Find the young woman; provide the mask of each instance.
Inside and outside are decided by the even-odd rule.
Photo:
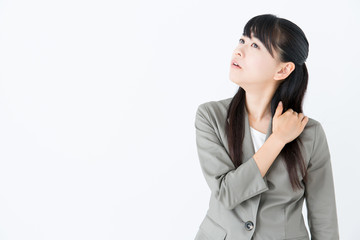
[[[269,14],[252,17],[246,24],[239,42],[231,57],[229,79],[240,87],[234,97],[200,104],[197,109],[195,121],[197,150],[203,175],[211,191],[209,208],[198,229],[195,240],[243,240],[247,239],[264,240],[297,239],[328,240],[339,239],[335,194],[329,148],[324,130],[319,122],[302,114],[302,104],[308,81],[308,74],[305,62],[308,55],[309,45],[304,33],[298,26],[288,20]],[[307,205],[309,234],[305,226],[302,211],[304,199]]]

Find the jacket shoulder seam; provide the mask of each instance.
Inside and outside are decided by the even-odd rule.
[[[314,143],[313,141],[312,151],[310,157],[309,164],[312,159],[313,153],[314,155],[316,140],[317,142],[317,137],[318,133],[317,135],[318,127],[319,123],[316,123],[314,137]]]

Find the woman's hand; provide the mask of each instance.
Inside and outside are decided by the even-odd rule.
[[[300,135],[308,121],[308,117],[303,114],[304,113],[299,113],[299,114],[291,109],[288,110],[282,114],[283,108],[282,102],[280,101],[275,112],[273,119],[273,126],[272,130],[274,135],[281,141],[285,144],[292,141]]]

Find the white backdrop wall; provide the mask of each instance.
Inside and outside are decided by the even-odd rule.
[[[194,121],[197,106],[203,102],[233,97],[238,87],[228,79],[231,56],[246,22],[255,15],[270,13],[291,20],[302,28],[311,44],[308,60],[309,83],[304,105],[304,114],[321,122],[326,132],[331,152],[341,239],[359,239],[358,222],[360,196],[357,190],[360,165],[359,130],[359,54],[360,5],[358,1],[213,1],[205,0],[159,1],[116,1],[112,0],[94,1],[76,0],[48,1],[0,0],[0,240],[151,239],[176,240],[193,239],[208,207],[210,191],[201,172],[196,150]]]

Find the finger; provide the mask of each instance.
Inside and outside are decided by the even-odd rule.
[[[280,116],[283,110],[283,108],[282,101],[279,101],[279,102],[274,115],[277,117]]]
[[[291,108],[290,108],[286,111],[290,111],[288,112],[293,113],[295,111]]]
[[[310,119],[306,116],[305,116],[302,121],[301,124],[303,128],[305,127],[309,120]]]
[[[298,116],[298,118],[302,121],[304,117],[305,117],[303,113],[299,113]]]

